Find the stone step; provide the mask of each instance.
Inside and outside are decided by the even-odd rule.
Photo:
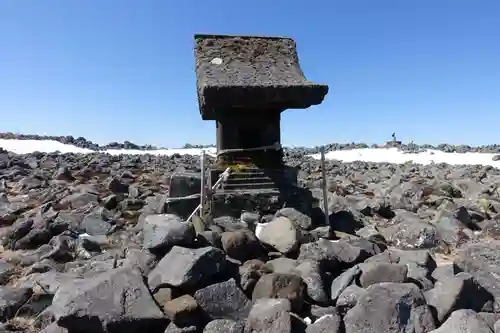
[[[272,182],[262,182],[260,183],[242,183],[224,184],[222,187],[223,190],[234,190],[253,189],[275,189],[276,187],[274,183]]]
[[[239,186],[245,188],[245,186],[257,183],[264,183],[273,184],[272,188],[278,188],[280,183],[281,176],[287,175],[286,170],[274,169],[263,169],[255,167],[246,167],[248,168],[235,170],[231,172],[225,184],[230,184],[235,186]],[[210,173],[211,181],[212,186],[216,182],[220,175],[224,170],[220,169],[211,169]]]
[[[217,190],[217,192],[213,194],[214,196],[235,195],[242,195],[247,194],[256,195],[261,194],[278,195],[280,194],[279,190],[274,188],[270,189],[255,189],[249,188],[251,189],[245,188],[247,189],[221,189]]]
[[[264,172],[260,171],[261,172],[236,172],[231,173],[229,178],[237,179],[244,178],[264,177],[267,177]]]
[[[247,167],[240,169],[236,168],[232,168],[231,170],[231,174],[248,174],[263,173],[263,170],[259,168],[255,167]],[[215,169],[212,169],[212,172],[220,174],[225,171],[225,168],[219,168]]]
[[[273,183],[273,181],[268,177],[254,177],[248,178],[250,177],[244,178],[237,178],[229,177],[226,183],[227,184],[240,184],[259,183],[265,183],[269,182]]]

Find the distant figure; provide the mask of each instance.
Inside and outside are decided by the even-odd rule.
[[[395,131],[392,135],[393,141],[393,142],[397,142],[396,141]]]

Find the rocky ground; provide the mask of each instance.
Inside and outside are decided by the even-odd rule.
[[[327,162],[329,223],[316,216],[309,217],[289,207],[272,214],[245,211],[239,219],[220,217],[215,219],[209,229],[197,236],[192,225],[164,212],[170,174],[175,171],[199,171],[199,157],[177,155],[169,157],[90,154],[40,154],[16,155],[0,150],[0,222],[3,247],[0,252],[0,331],[45,332],[186,332],[223,333],[257,332],[434,333],[500,333],[500,192],[500,171],[491,167],[434,165],[430,166]],[[299,178],[301,186],[309,187],[322,206],[320,163],[296,151],[288,153],[287,164],[300,167]]]

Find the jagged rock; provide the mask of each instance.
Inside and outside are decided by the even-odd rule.
[[[196,249],[189,249],[178,246],[174,246],[159,262],[157,266],[148,274],[148,285],[153,291],[162,286],[183,287],[192,287],[210,281],[214,275],[221,273],[226,267],[226,261],[224,253],[219,249],[211,247],[207,247]]]
[[[225,231],[230,231],[245,230],[248,228],[248,224],[245,222],[240,220],[240,221],[230,216],[222,216],[220,217],[214,218],[212,221],[213,225],[219,226],[220,227]]]
[[[152,269],[156,266],[157,262],[156,257],[152,254],[148,252],[137,249],[129,249],[126,254],[126,257],[122,265],[125,267],[129,267],[137,269],[146,277]]]
[[[333,280],[330,290],[331,290],[331,298],[335,303],[339,297],[345,289],[349,287],[361,273],[361,269],[360,269],[359,265],[355,265],[341,274]]]
[[[269,222],[260,224],[257,228],[256,234],[258,239],[264,244],[269,246],[282,253],[287,254],[297,250],[300,245],[300,235],[292,221],[286,217],[278,217]]]
[[[167,327],[164,332],[165,333],[197,333],[201,330],[200,329],[199,327],[195,325],[191,325],[186,327],[178,327],[175,323],[171,322]]]
[[[417,221],[406,220],[398,224],[391,226],[384,230],[383,235],[390,243],[396,247],[403,249],[409,249],[432,248],[437,246],[440,241],[440,237],[436,228],[432,224]]]
[[[386,333],[427,332],[435,328],[435,325],[430,308],[426,305],[424,297],[416,285],[409,283],[393,283],[387,282],[372,285],[367,288],[366,292],[352,309],[348,311],[344,318],[346,333]]]
[[[436,309],[437,318],[440,323],[448,317],[451,312],[461,309],[471,309],[475,311],[492,311],[493,307],[494,299],[492,295],[478,284],[470,274],[464,273],[460,273],[452,277],[448,278],[444,281],[438,281],[433,289],[426,292],[425,296],[428,304],[432,306]]]
[[[500,310],[500,241],[492,241],[480,244],[468,244],[465,246],[456,254],[454,262],[459,269],[472,275],[477,283],[493,295],[495,302],[494,306],[496,311]]]
[[[306,259],[318,260],[333,268],[338,266],[340,264],[353,265],[367,259],[371,254],[365,248],[351,244],[343,240],[333,241],[321,239],[318,242],[303,244],[300,249],[299,259],[303,260]]]
[[[97,212],[93,212],[93,213],[86,215],[83,219],[80,225],[80,228],[90,235],[104,235],[108,234],[111,230],[112,224],[104,220],[102,215]]]
[[[311,305],[310,310],[310,312],[313,318],[318,319],[323,316],[331,314],[335,315],[338,314],[338,309],[334,306],[330,306],[324,307],[316,305]]]
[[[406,281],[415,283],[424,291],[428,290],[434,287],[434,284],[429,270],[426,268],[415,263],[406,263],[407,271],[407,276]]]
[[[304,230],[309,230],[313,229],[313,225],[311,217],[308,216],[292,207],[286,207],[276,212],[275,217],[285,217],[289,219],[293,223],[296,228]]]
[[[199,242],[203,244],[203,245],[212,246],[221,249],[223,248],[222,243],[221,237],[221,233],[214,231],[210,230],[206,230],[200,233],[199,233],[197,237]]]
[[[172,288],[164,287],[166,288],[161,288],[153,294],[153,296],[158,305],[162,308],[168,302],[174,299],[176,294],[176,293]]]
[[[243,329],[244,329],[243,325],[231,320],[223,319],[215,319],[217,320],[210,321],[205,327],[203,331],[203,333],[243,333]]]
[[[493,333],[499,333],[500,331],[500,320],[496,321],[498,322],[495,322],[493,329]]]
[[[71,172],[67,166],[64,166],[59,168],[53,178],[57,180],[69,181],[70,182],[74,180],[75,179],[72,175]]]
[[[272,271],[265,263],[259,260],[254,259],[252,260],[246,261],[243,265],[239,267],[240,280],[240,284],[244,292],[250,295],[253,291],[255,285],[262,275],[271,273]]]
[[[260,222],[261,218],[261,217],[258,213],[248,212],[243,212],[240,217],[241,222],[242,222],[249,226],[250,230],[255,231],[255,226]]]
[[[189,246],[193,245],[195,237],[195,231],[192,223],[183,221],[177,216],[169,214],[161,214],[159,215],[150,215],[145,218],[143,226],[143,247],[151,251],[167,251],[176,245],[181,246]]]
[[[230,231],[222,233],[221,237],[221,241],[222,247],[228,256],[234,259],[239,260],[243,262],[251,259],[255,259],[263,255],[264,251],[255,234],[248,230],[238,230],[234,231]]]
[[[76,209],[84,207],[90,204],[98,202],[98,197],[95,193],[81,192],[77,192],[67,196],[60,201],[58,205],[60,208],[67,207],[71,207],[72,209]]]
[[[203,311],[212,319],[228,319],[238,321],[247,317],[251,307],[251,302],[239,288],[233,278],[224,282],[213,284],[204,288],[197,290],[193,296]]]
[[[75,284],[65,284],[56,293],[51,307],[58,324],[70,331],[89,332],[101,331],[110,332],[119,332],[135,330],[152,330],[165,329],[168,323],[163,314],[154,301],[143,281],[142,275],[138,271],[128,268],[121,268],[100,274],[93,278],[84,279]]]
[[[2,285],[6,284],[12,275],[15,271],[16,266],[2,259],[1,261],[0,259],[0,285]]]
[[[436,329],[429,332],[430,333],[447,333],[451,332],[456,333],[493,333],[493,332],[484,321],[480,318],[478,314],[472,310],[455,310],[450,316],[440,327]]]
[[[356,305],[358,301],[366,292],[366,290],[358,286],[353,284],[344,289],[338,297],[336,301],[336,305],[340,312],[345,313]]]
[[[482,312],[477,312],[478,316],[483,320],[492,331],[495,331],[495,324],[499,319],[500,321],[500,314],[496,313]]]
[[[383,263],[378,263],[366,263],[360,264],[361,273],[360,278],[360,283],[363,288],[367,288],[369,286],[373,284],[384,282],[388,282],[401,283],[406,282],[408,269],[406,265],[399,264]]]
[[[277,273],[281,273],[286,274],[293,273],[295,269],[300,263],[300,262],[294,259],[283,257],[278,257],[280,258],[273,259],[266,262],[266,267],[268,267],[272,272]]]
[[[253,306],[249,314],[247,321],[247,326],[252,332],[267,333],[292,333],[292,318],[290,314],[291,308],[291,302],[287,299],[258,299]]]
[[[0,321],[4,322],[14,317],[18,311],[30,298],[33,292],[30,288],[16,288],[4,286],[5,287],[0,287]]]
[[[343,327],[342,324],[342,320],[339,315],[333,314],[329,314],[323,316],[319,318],[312,324],[307,327],[306,333],[340,333]]]
[[[330,300],[326,292],[326,289],[324,285],[324,280],[323,276],[319,262],[315,261],[307,260],[303,260],[294,270],[299,274],[306,285],[306,294],[311,300],[317,304],[327,304]]]
[[[287,299],[291,302],[292,310],[297,311],[301,309],[303,304],[306,287],[303,281],[299,276],[291,274],[272,273],[263,276],[259,279],[252,293],[252,300],[255,301],[262,298],[274,298]]]
[[[177,326],[184,327],[189,326],[194,323],[201,321],[201,312],[197,302],[192,296],[188,295],[183,295],[183,296],[173,299],[167,302],[163,306],[163,310],[166,316]]]

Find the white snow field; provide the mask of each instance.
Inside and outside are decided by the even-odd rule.
[[[334,160],[339,160],[345,162],[361,161],[372,162],[385,162],[401,164],[407,162],[412,161],[417,164],[427,165],[433,163],[446,163],[452,165],[489,165],[500,169],[500,161],[493,161],[493,156],[500,154],[490,153],[448,153],[437,150],[429,150],[419,153],[405,153],[395,148],[363,148],[359,149],[336,151],[332,151],[325,154],[325,159]],[[320,154],[315,154],[311,156],[316,159],[320,159]]]
[[[500,169],[500,161],[494,161],[492,157],[499,154],[491,153],[447,153],[436,150],[429,150],[419,153],[405,153],[395,148],[364,148],[362,149],[357,149],[328,152],[324,157],[329,160],[337,160],[347,162],[357,161],[376,162],[401,163],[412,161],[418,164],[445,163],[453,165],[461,164],[478,165],[489,165]],[[95,151],[81,148],[51,140],[14,140],[0,139],[0,147],[6,150],[19,154],[24,154],[37,151],[46,153],[58,151],[62,153],[94,153]],[[102,152],[112,155],[129,154],[141,154],[164,155],[183,154],[200,155],[203,149],[208,155],[215,155],[217,148],[207,148],[205,149],[193,148],[187,149],[169,149],[149,150],[145,151],[141,150],[107,150]],[[320,159],[320,154],[313,154],[312,157],[316,159]]]
[[[62,153],[96,153],[93,150],[81,148],[51,140],[22,140],[0,139],[0,147],[5,150],[20,154],[24,154],[39,151],[37,152],[48,153],[58,151]],[[145,150],[137,150],[113,149],[102,151],[102,153],[107,153],[111,155],[129,154],[132,155],[140,154],[163,155],[184,154],[197,155],[201,155],[202,149],[191,148],[189,149],[171,149]],[[208,148],[203,150],[208,154],[216,155],[216,148]]]

